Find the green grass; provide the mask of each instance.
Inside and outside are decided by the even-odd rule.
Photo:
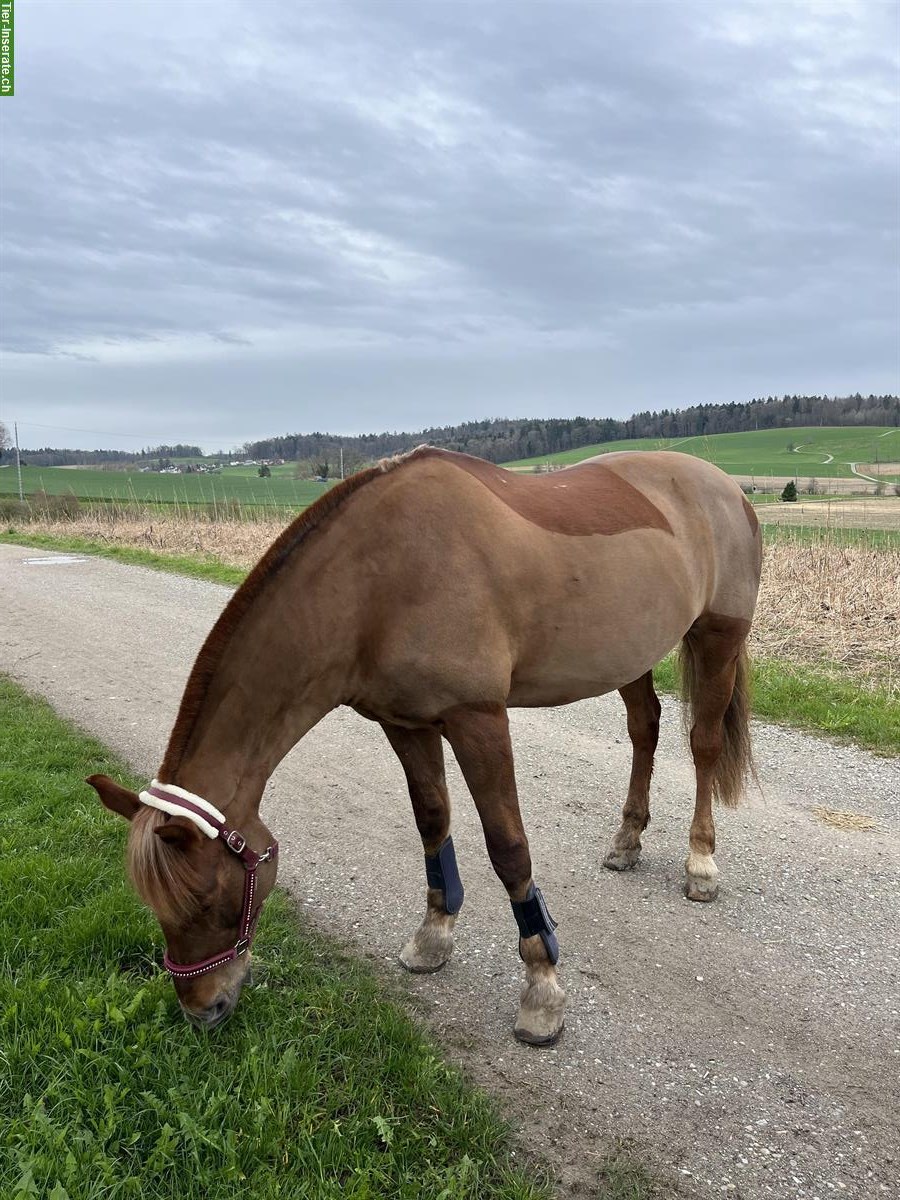
[[[26,545],[32,547],[99,556],[132,565],[142,566],[238,587],[248,573],[245,569],[225,565],[211,557],[165,555],[137,548],[101,544],[86,539],[42,534],[26,528],[0,532],[0,544]]]
[[[27,496],[43,489],[48,495],[74,495],[81,500],[108,500],[190,505],[208,505],[235,503],[245,506],[276,506],[294,509],[307,508],[329,485],[293,478],[292,469],[277,468],[270,479],[260,479],[254,468],[224,468],[220,475],[173,475],[80,468],[25,467],[22,471],[23,491]],[[0,495],[18,495],[17,472],[11,467],[0,468]]]
[[[889,427],[802,427],[741,433],[720,434],[682,439],[634,439],[603,443],[550,455],[501,464],[508,468],[527,468],[546,464],[569,465],[599,454],[624,450],[675,450],[693,455],[714,463],[727,473],[757,475],[763,483],[766,476],[797,476],[803,480],[813,477],[823,480],[835,477],[854,478],[848,463],[900,462],[900,430]],[[884,477],[886,485],[900,479],[900,474]],[[825,461],[830,454],[834,461]],[[791,443],[796,451],[787,449]]]
[[[506,1129],[485,1097],[471,1089],[392,1002],[368,970],[348,960],[322,939],[300,931],[289,901],[277,891],[265,910],[257,942],[265,982],[247,991],[230,1023],[211,1035],[193,1030],[181,1017],[169,978],[157,967],[162,939],[155,921],[130,892],[123,871],[124,824],[103,809],[82,779],[98,769],[139,786],[103,747],[58,719],[49,708],[0,677],[0,929],[0,1196],[74,1200],[233,1200],[399,1198],[538,1200],[550,1194],[545,1185],[511,1165]],[[605,1192],[610,1197],[649,1193]]]
[[[825,544],[843,546],[863,546],[874,550],[883,549],[900,549],[900,530],[887,529],[855,528],[839,525],[810,526],[767,523],[764,519],[761,523],[764,544],[783,543],[805,545]],[[898,504],[898,517],[900,517],[900,504]]]
[[[752,710],[755,717],[852,740],[862,746],[885,756],[900,756],[900,703],[883,690],[863,688],[854,682],[840,677],[836,667],[834,674],[774,659],[759,659],[752,663]],[[654,681],[659,690],[673,692],[678,689],[678,672],[674,656],[669,656],[654,669]]]

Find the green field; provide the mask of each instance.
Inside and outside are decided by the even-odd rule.
[[[75,495],[81,500],[92,500],[197,505],[211,505],[228,502],[248,506],[275,506],[293,509],[307,508],[329,485],[294,478],[292,465],[273,469],[272,478],[261,479],[254,468],[225,468],[219,475],[125,472],[92,468],[26,467],[22,469],[23,490],[27,496],[42,490],[51,495]],[[0,469],[0,495],[18,496],[18,481],[15,467],[7,465]]]
[[[683,439],[633,439],[588,446],[556,454],[501,464],[508,468],[525,469],[546,464],[569,465],[600,454],[625,450],[672,450],[697,456],[713,463],[729,474],[765,476],[797,476],[802,479],[854,478],[849,463],[900,463],[900,429],[870,426],[866,427],[806,427],[701,436]],[[900,467],[897,472],[883,477],[886,483],[900,480]]]

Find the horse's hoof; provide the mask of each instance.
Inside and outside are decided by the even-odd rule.
[[[564,991],[556,981],[555,972],[543,974],[526,981],[513,1031],[517,1040],[536,1046],[549,1046],[556,1042],[561,1034],[564,1022],[566,997]]]
[[[558,1042],[564,1029],[564,1019],[554,1033],[545,1034],[536,1033],[517,1024],[513,1031],[515,1037],[519,1042],[540,1048],[552,1046]]]
[[[404,946],[399,956],[399,961],[404,968],[413,974],[428,974],[437,972],[446,964],[452,953],[454,943],[451,937],[438,937],[432,934],[426,937],[420,937],[421,931]]]
[[[409,972],[413,974],[434,974],[441,970],[446,964],[447,959],[434,965],[419,963],[408,960],[402,951],[398,958],[398,962]]]
[[[709,902],[716,899],[719,889],[717,880],[699,877],[687,877],[685,884],[685,895],[687,899],[699,902]]]
[[[640,847],[631,849],[621,850],[612,847],[607,853],[603,861],[603,866],[609,870],[622,871],[633,868],[639,860],[640,854]]]

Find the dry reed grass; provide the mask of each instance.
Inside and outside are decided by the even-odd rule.
[[[819,666],[828,664],[868,685],[885,687],[892,696],[900,695],[900,547],[842,543],[826,533],[810,543],[775,539],[766,545],[761,589],[751,640],[751,652],[758,656],[784,659],[803,664]]]
[[[180,514],[140,509],[84,508],[79,515],[71,519],[56,520],[43,518],[29,522],[26,528],[54,536],[84,538],[100,545],[133,547],[169,556],[201,556],[235,568],[250,569],[297,513],[290,513],[282,517],[260,517],[250,520],[229,516],[224,519],[184,508]]]
[[[885,687],[892,696],[900,695],[900,548],[859,544],[846,545],[826,531],[810,543],[770,538],[766,546],[762,586],[751,641],[751,654],[820,667],[826,665],[869,686]],[[156,510],[86,510],[72,519],[33,521],[27,528],[56,536],[85,538],[102,545],[139,547],[162,555],[203,556],[232,567],[250,569],[291,517],[244,520],[231,518],[217,519],[206,513],[163,514]]]

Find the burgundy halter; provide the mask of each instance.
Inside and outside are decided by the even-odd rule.
[[[154,780],[149,788],[139,795],[142,802],[172,814],[187,816],[209,837],[222,839],[226,847],[240,859],[245,869],[243,900],[238,939],[234,946],[209,958],[189,964],[181,964],[173,961],[166,950],[163,960],[166,970],[175,978],[193,978],[214,970],[240,957],[251,947],[261,906],[254,913],[253,906],[256,889],[256,871],[261,864],[276,858],[279,844],[275,841],[260,854],[252,850],[241,833],[226,827],[224,815],[207,801],[184,790]]]

